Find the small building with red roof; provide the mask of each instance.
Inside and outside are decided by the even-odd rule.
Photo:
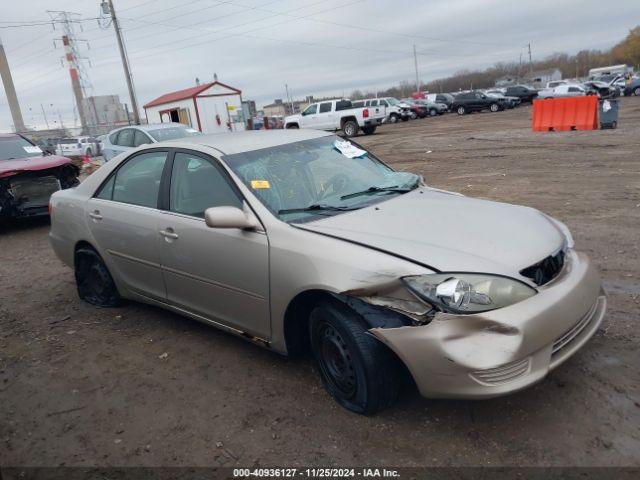
[[[144,109],[148,123],[157,123],[178,122],[192,127],[204,133],[219,133],[227,131],[233,131],[244,130],[244,119],[242,113],[242,92],[238,89],[220,82],[216,79],[212,82],[198,85],[185,89],[167,93],[145,104]]]

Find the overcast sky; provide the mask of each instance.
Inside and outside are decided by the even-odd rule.
[[[217,73],[219,80],[242,90],[244,99],[255,99],[259,106],[285,96],[285,82],[296,99],[311,95],[347,95],[355,89],[384,88],[405,80],[414,82],[413,43],[417,47],[420,79],[426,81],[448,75],[462,69],[484,68],[498,61],[518,61],[521,53],[527,58],[526,44],[531,43],[534,60],[558,51],[573,53],[584,48],[608,48],[623,38],[630,28],[640,23],[640,0],[617,0],[607,5],[600,0],[247,0],[114,0],[127,46],[140,106],[163,93],[193,86],[197,77],[204,83]],[[52,127],[59,111],[66,126],[74,124],[73,101],[68,71],[61,64],[62,48],[54,48],[54,39],[63,35],[60,26],[40,25],[0,29],[0,37],[6,49],[26,125],[44,128],[43,106]],[[123,102],[130,103],[112,25],[102,30],[95,19],[75,25],[77,38],[89,41],[77,45],[92,64],[86,68],[92,94],[118,94]],[[0,27],[5,27],[12,22],[40,22],[50,19],[47,10],[68,10],[85,19],[99,16],[99,0],[2,0]],[[4,90],[0,94],[0,132],[9,130],[12,124]]]

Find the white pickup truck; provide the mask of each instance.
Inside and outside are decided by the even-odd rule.
[[[307,128],[331,131],[341,130],[346,137],[356,136],[360,129],[366,135],[372,135],[385,118],[384,109],[379,107],[354,107],[351,101],[342,99],[319,102],[310,105],[299,114],[285,117],[285,129],[296,128]]]

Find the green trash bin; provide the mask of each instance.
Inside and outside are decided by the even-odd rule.
[[[615,129],[617,126],[619,108],[619,104],[617,99],[601,99],[599,102],[599,120],[601,129]]]

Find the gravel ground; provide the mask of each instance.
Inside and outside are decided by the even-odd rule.
[[[159,309],[132,303],[118,309],[97,309],[77,300],[72,272],[56,259],[47,242],[48,221],[19,222],[0,232],[0,465],[166,466],[339,465],[435,466],[460,465],[640,465],[640,355],[638,347],[640,192],[640,98],[623,98],[618,130],[535,134],[530,131],[531,107],[493,114],[453,115],[381,127],[375,135],[357,139],[395,167],[422,174],[430,185],[475,196],[532,206],[563,220],[572,229],[578,248],[589,253],[602,271],[610,305],[602,327],[587,346],[538,385],[512,396],[478,402],[425,400],[414,391],[405,391],[397,406],[374,417],[362,417],[343,410],[324,392],[309,360],[288,360],[235,337]]]

